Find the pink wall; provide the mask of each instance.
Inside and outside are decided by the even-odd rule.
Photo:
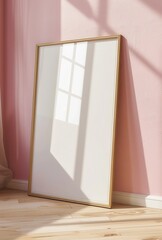
[[[114,190],[145,194],[162,195],[162,187],[161,189],[162,176],[161,172],[162,166],[162,67],[162,25],[161,21],[162,1],[156,0],[138,0],[134,1],[126,0],[86,0],[82,1],[78,0],[5,0],[5,27],[6,31],[5,62],[6,66],[5,71],[6,75],[5,82],[4,100],[5,104],[4,111],[4,135],[6,153],[10,166],[14,173],[14,177],[18,179],[27,179],[29,170],[30,129],[31,123],[32,96],[34,68],[34,51],[36,43],[96,36],[108,35],[116,33],[124,36],[122,41],[118,108],[115,156]]]
[[[4,44],[4,10],[3,12],[4,8],[4,4],[3,0],[0,0],[0,97],[1,97],[2,81],[3,83],[4,74],[4,70],[3,72],[4,68],[3,69],[4,60],[3,62],[4,56],[3,48]]]

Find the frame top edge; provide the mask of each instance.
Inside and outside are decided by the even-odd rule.
[[[36,47],[40,48],[38,47],[49,46],[63,44],[70,43],[83,42],[87,41],[91,42],[89,41],[102,40],[107,40],[105,39],[109,40],[116,39],[120,40],[122,35],[118,34],[120,35],[118,35],[102,36],[98,37],[80,38],[82,39],[73,39],[58,41],[54,42],[50,42],[40,43],[36,44]]]

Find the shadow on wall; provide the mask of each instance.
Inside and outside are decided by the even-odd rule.
[[[97,24],[98,28],[98,33],[99,37],[102,33],[102,32],[106,32],[110,35],[111,34],[115,34],[114,30],[109,26],[108,27],[107,22],[108,8],[109,10],[108,5],[109,1],[104,1],[106,0],[99,1],[98,8],[99,9],[97,14],[95,15],[89,2],[90,1],[84,0],[85,1],[75,0],[68,0],[69,3],[73,5],[76,9],[82,13],[87,17],[90,19],[91,19]]]
[[[146,168],[145,163],[145,159],[142,140],[140,125],[139,119],[135,92],[132,73],[131,65],[127,40],[123,36],[121,47],[120,75],[119,88],[118,102],[117,119],[116,140],[115,157],[115,169],[114,184],[114,188],[117,192],[118,190],[122,191],[122,189],[127,192],[141,193],[146,192],[144,193],[149,194],[149,188]],[[138,176],[136,175],[138,172]]]
[[[156,12],[154,13],[158,13],[161,17],[162,2],[162,1],[156,0],[152,1],[154,0],[139,0],[139,2],[146,5],[146,7],[150,8],[152,10]]]

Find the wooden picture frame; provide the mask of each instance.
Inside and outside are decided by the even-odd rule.
[[[115,132],[118,81],[119,69],[120,41],[121,35],[114,35],[116,36],[71,40],[54,43],[37,44],[36,49],[35,81],[33,103],[33,114],[31,140],[31,166],[30,170],[28,194],[34,196],[73,202],[110,208],[112,200],[112,189],[113,167]]]

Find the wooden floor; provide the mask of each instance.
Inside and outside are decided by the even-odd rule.
[[[83,240],[106,240],[104,239],[113,240],[162,240],[162,210],[157,209],[133,207],[121,205],[114,205],[112,209],[107,209],[95,207],[85,206],[77,204],[68,203],[51,200],[47,200],[28,196],[25,192],[10,190],[0,191],[0,240],[27,240],[31,239],[40,240],[50,240],[54,239],[59,240]]]

